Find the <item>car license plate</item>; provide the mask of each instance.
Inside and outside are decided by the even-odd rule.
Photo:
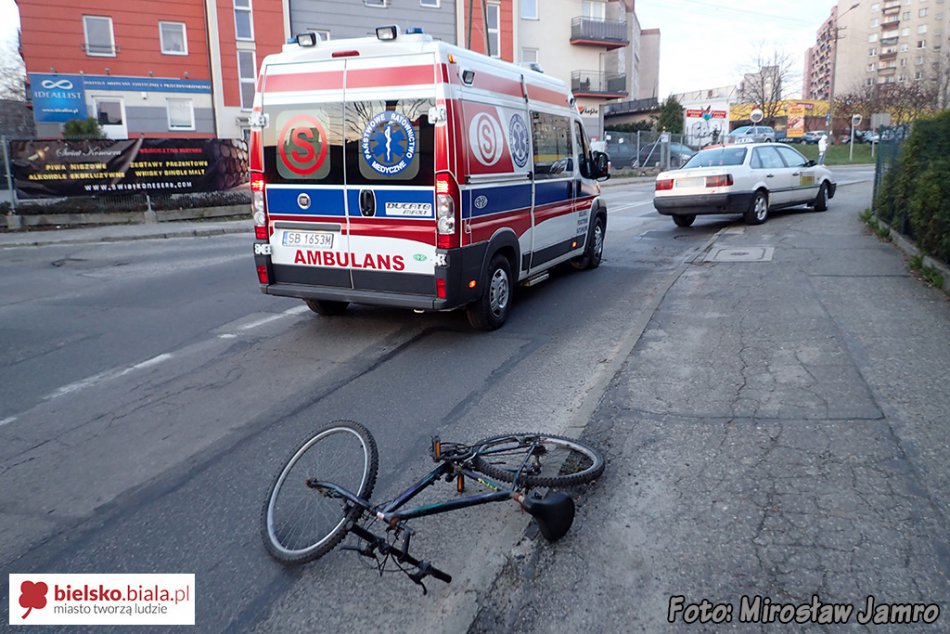
[[[306,247],[326,249],[330,249],[333,247],[334,235],[332,232],[292,231],[284,230],[282,240],[282,245],[286,247]]]
[[[705,178],[685,178],[681,179],[676,179],[676,185],[678,188],[705,187]]]

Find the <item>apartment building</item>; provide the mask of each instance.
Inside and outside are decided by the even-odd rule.
[[[835,65],[834,94],[839,95],[858,91],[870,86],[920,81],[933,81],[939,72],[945,72],[950,53],[950,3],[942,0],[881,0],[872,2],[863,1],[857,4],[842,1],[838,6],[838,51]]]
[[[832,7],[830,14],[818,30],[816,36],[816,44],[806,50],[804,66],[802,96],[803,99],[829,100],[831,85],[831,76],[835,63],[838,7]]]
[[[602,134],[602,105],[613,101],[639,98],[646,87],[648,97],[655,93],[658,76],[660,34],[658,28],[643,32],[634,10],[634,0],[543,0],[543,13],[541,9],[542,0],[515,0],[516,17],[513,38],[517,49],[516,62],[537,63],[545,72],[561,79],[570,85],[588,130],[594,137]]]
[[[143,136],[241,138],[252,104],[259,61],[265,55],[279,50],[288,33],[284,17],[286,0],[42,0],[18,0],[21,22],[21,47],[38,137],[60,137],[63,124],[70,119],[96,117],[109,138],[120,139]]]
[[[377,26],[395,24],[402,28],[419,27],[434,38],[451,43],[456,43],[457,21],[457,0],[287,0],[289,11],[290,32],[295,34],[306,31],[315,31],[325,39],[339,39],[373,35]]]

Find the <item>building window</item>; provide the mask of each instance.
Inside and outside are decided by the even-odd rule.
[[[922,71],[917,71],[915,74],[915,80],[920,80],[923,78],[923,74]]]
[[[112,17],[83,16],[83,21],[85,37],[85,46],[86,54],[90,56],[100,56],[115,57],[116,55]]]
[[[191,99],[176,99],[168,98],[166,102],[168,125],[168,130],[182,130],[191,131],[195,130],[195,120],[193,103]]]
[[[254,40],[251,0],[234,0],[234,5],[236,38],[239,40]]]
[[[869,51],[869,57],[873,57],[876,56],[877,52],[877,49],[875,48],[870,48]]]
[[[926,17],[928,14],[928,9],[926,8],[921,8],[919,11],[919,17]]]
[[[599,21],[606,21],[606,3],[601,1],[591,0],[584,0],[583,5],[583,17],[589,19]]]
[[[162,54],[175,55],[188,55],[187,45],[186,28],[185,23],[171,22],[159,22],[161,48]]]
[[[906,21],[909,20],[910,20],[910,11],[904,11],[902,15],[902,20]]]
[[[880,5],[878,4],[872,4],[871,7],[871,12],[876,12],[880,11]]]
[[[875,42],[878,40],[878,36],[876,33],[868,36],[868,41],[871,42]]]
[[[526,64],[531,63],[539,63],[539,50],[535,48],[521,48],[521,62]]]
[[[876,66],[872,63],[869,63],[867,66],[867,71],[870,72],[874,71],[875,67]]]
[[[875,28],[879,26],[879,19],[877,18],[875,18],[871,21],[870,26],[871,28]]]
[[[440,0],[420,0],[420,5],[424,7],[431,8],[440,8]]]
[[[908,50],[908,45],[906,44],[901,44],[900,47],[900,52],[907,52]]]
[[[909,35],[909,28],[903,28],[900,33],[901,38],[902,37],[905,37]]]
[[[238,65],[241,99],[241,106],[242,110],[250,110],[253,105],[256,81],[256,60],[254,51],[238,51]]]
[[[488,4],[487,9],[488,23],[489,55],[493,57],[500,57],[500,6],[497,4]]]
[[[922,48],[926,48],[926,40],[919,40],[921,41],[917,41],[917,48],[922,49]]]
[[[928,28],[928,24],[923,24],[918,27],[917,32],[918,34],[922,34],[927,32]]]
[[[521,5],[521,15],[522,19],[537,20],[539,19],[538,4],[538,0],[522,0]]]

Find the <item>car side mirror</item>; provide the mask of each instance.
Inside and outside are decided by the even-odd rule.
[[[807,160],[804,166],[807,167],[812,167],[818,164],[815,162],[817,161],[809,159],[811,160]]]
[[[598,180],[606,180],[610,178],[609,169],[609,159],[607,154],[599,151],[592,151],[593,162],[593,172],[592,177]]]

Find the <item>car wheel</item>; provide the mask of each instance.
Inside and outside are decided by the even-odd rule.
[[[756,225],[764,223],[768,217],[768,196],[766,192],[759,190],[755,194],[749,209],[744,215],[744,219],[747,224],[754,224]]]
[[[496,254],[491,261],[483,281],[482,296],[468,307],[466,312],[469,323],[474,328],[486,331],[495,330],[504,324],[508,316],[513,290],[510,266],[508,260],[500,254]]]
[[[694,215],[673,215],[672,217],[675,224],[679,227],[690,227],[695,220],[696,216]]]
[[[813,204],[815,211],[823,212],[827,210],[827,184],[823,181]]]
[[[583,255],[570,261],[572,267],[578,270],[584,270],[597,268],[600,264],[602,259],[604,239],[605,235],[605,221],[603,216],[596,216],[588,237],[587,245]]]

